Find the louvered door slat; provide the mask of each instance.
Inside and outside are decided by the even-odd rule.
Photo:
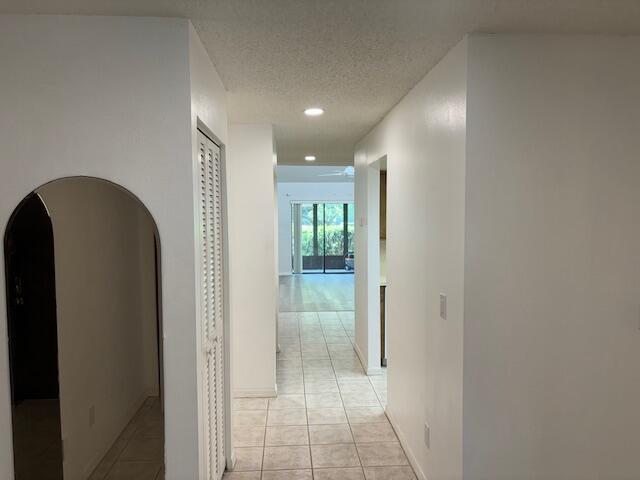
[[[221,177],[221,165],[220,152],[219,149],[214,151],[212,175],[213,185],[213,200],[214,204],[211,229],[215,239],[213,253],[214,276],[213,280],[215,293],[214,304],[215,318],[218,320],[216,328],[218,329],[220,338],[223,338],[224,333],[223,310],[223,295],[222,248],[222,191],[220,179]],[[217,350],[217,396],[219,405],[224,405],[224,365],[223,348]],[[218,450],[217,452],[219,463],[223,464],[225,455],[224,448],[224,412],[219,412],[218,421]]]
[[[222,201],[220,149],[204,135],[199,134],[200,150],[199,156],[200,164],[201,274],[201,305],[202,331],[204,343],[203,350],[205,357],[203,364],[203,403],[205,410],[205,446],[207,454],[207,480],[218,480],[222,477],[225,465],[224,444],[224,386],[223,309],[222,234]]]

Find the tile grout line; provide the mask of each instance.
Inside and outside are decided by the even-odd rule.
[[[342,391],[338,382],[338,376],[336,370],[336,364],[341,358],[335,358],[331,355],[327,341],[327,334],[325,325],[320,318],[319,312],[291,312],[296,314],[296,326],[298,334],[298,343],[300,347],[300,353],[301,369],[303,388],[302,388],[307,426],[308,445],[311,463],[311,470],[312,478],[315,478],[311,453],[310,429],[307,398],[306,400],[307,390],[305,380],[305,364],[303,356],[303,337],[304,321],[301,317],[303,313],[309,313],[314,314],[313,325],[314,329],[318,326],[322,335],[323,345],[327,351],[328,359],[334,379],[338,388],[338,392],[341,402],[341,406],[346,418],[346,422],[349,427],[354,447],[358,456],[359,468],[365,478],[364,468],[356,443],[355,436],[353,432],[353,426],[347,415]],[[373,384],[370,377],[365,373],[359,358],[358,362],[367,379],[366,383],[374,392],[379,409],[381,404],[380,397]],[[336,310],[334,311],[340,326],[349,339],[349,343],[354,352],[353,340],[348,334],[343,320]],[[396,465],[385,465],[380,467],[407,466],[404,464],[398,464]],[[390,441],[388,442],[364,442],[367,443],[397,443],[397,441]],[[348,468],[346,467],[318,467],[323,469],[340,468]],[[268,411],[271,411],[271,406],[268,404]],[[263,446],[266,450],[266,439]],[[344,425],[342,424],[326,424],[329,425]]]
[[[312,480],[314,479],[313,466],[313,460],[311,452],[310,430],[309,425],[309,416],[307,407],[306,396],[306,389],[304,367],[304,363],[302,347],[302,340],[301,323],[300,314],[296,313],[298,333],[299,337],[301,365],[302,377],[302,387],[305,410],[307,433],[308,446],[309,456],[311,471]]]
[[[382,409],[386,419],[388,423],[391,427],[396,437],[396,441],[390,442],[365,442],[368,443],[398,443],[404,454],[406,458],[408,458],[404,449],[404,448],[400,442],[396,432],[388,417],[386,413],[386,406],[382,408],[382,404],[380,401],[380,397],[371,380],[370,376],[366,374],[366,370],[365,370],[359,357],[357,356],[358,361],[365,372],[366,378],[367,376],[368,383],[372,388],[379,404]],[[353,430],[350,420],[349,425],[353,436]],[[389,467],[396,466],[405,466],[403,465],[388,465]],[[353,348],[354,346],[354,341],[350,339]],[[410,467],[415,476],[415,472],[413,472],[413,467],[409,464]],[[356,445],[356,449],[359,457],[359,452]],[[385,376],[385,382],[388,380]],[[342,320],[339,316],[341,324]],[[354,444],[355,442],[355,435],[354,437]],[[363,475],[365,475],[363,469]],[[362,468],[364,469],[364,465]]]
[[[364,478],[366,479],[366,475],[364,471],[364,466],[361,459],[359,451],[357,447],[355,434],[354,434],[352,425],[347,415],[347,420],[351,434],[353,438],[354,444],[362,472]],[[366,372],[360,360],[355,351],[354,343],[352,339],[348,336],[352,348],[355,353],[359,363],[366,376]],[[346,334],[346,329],[344,328],[344,324],[339,314],[337,314],[341,324]],[[342,392],[340,388],[340,384],[338,384],[339,391],[342,399]],[[345,408],[345,416],[346,414],[346,406]],[[354,334],[355,337],[355,331]],[[344,406],[344,400],[343,403]]]
[[[333,358],[330,353],[327,345],[327,350],[329,354],[330,363],[334,375],[336,379],[336,383],[338,387],[338,393],[340,397],[345,418],[353,441],[353,445],[358,459],[360,469],[364,478],[365,476],[361,458],[358,451],[356,443],[355,435],[353,434],[353,430],[346,411],[346,407],[343,400],[342,393],[338,379],[333,362]],[[347,333],[341,318],[338,314],[338,312],[334,312],[346,334]],[[323,336],[326,346],[326,336],[323,327],[322,330]],[[347,338],[351,341],[351,340],[347,334]],[[353,348],[353,344],[351,344],[352,350]]]
[[[260,468],[260,480],[262,480],[263,474],[264,459],[265,455],[266,447],[266,434],[268,426],[268,421],[270,409],[269,404],[269,399],[267,399],[267,409],[265,421],[262,450],[262,456]],[[277,366],[277,362],[276,360],[276,364]]]
[[[372,388],[381,407],[388,423],[391,427],[396,437],[396,441],[388,442],[366,442],[369,443],[398,443],[403,453],[408,460],[408,458],[404,449],[395,430],[386,413],[386,406],[382,408],[382,404],[380,401],[380,397],[371,380],[371,376],[367,375],[365,370],[365,372],[368,382]],[[359,357],[357,357],[358,361],[363,369],[364,371],[364,367]],[[412,467],[410,463],[408,465],[411,469],[415,477],[415,472]],[[389,467],[398,466],[407,466],[405,465],[388,465]],[[353,436],[353,431],[352,426],[350,421],[349,424]],[[354,342],[350,339],[353,347]],[[389,380],[385,377],[385,382]],[[339,316],[341,324],[342,320]],[[354,437],[354,444],[355,442],[355,435]],[[357,452],[357,445],[356,450]],[[359,457],[359,450],[358,455]]]
[[[120,451],[107,471],[103,477],[104,480],[107,480],[114,468],[117,463],[119,462],[122,455],[128,446],[131,440],[139,428],[140,427],[136,427],[136,428],[129,438],[125,438],[125,445]],[[134,416],[127,425],[124,430],[133,422],[138,419],[138,417],[144,405],[144,401],[142,406],[140,407]],[[113,448],[120,438],[118,438],[111,447]],[[100,462],[96,468],[96,469],[100,466]],[[164,464],[164,458],[163,460],[163,466]],[[121,433],[121,436],[124,431]]]

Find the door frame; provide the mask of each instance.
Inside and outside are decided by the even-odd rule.
[[[159,229],[158,221],[142,198],[128,187],[114,180],[99,176],[84,174],[70,174],[57,177],[36,186],[27,193],[17,204],[13,209],[5,225],[1,244],[0,259],[5,265],[4,274],[0,280],[0,286],[5,282],[4,288],[5,300],[4,309],[0,308],[0,317],[2,317],[1,311],[4,310],[4,324],[8,327],[9,319],[8,301],[10,296],[6,290],[9,286],[6,281],[8,276],[5,239],[11,227],[13,219],[27,200],[34,195],[40,199],[50,219],[52,218],[49,209],[38,191],[48,185],[70,179],[89,179],[103,182],[123,193],[142,208],[151,221],[153,230],[156,254],[155,273],[156,313],[156,336],[159,342],[158,359],[158,371],[159,377],[158,394],[161,399],[166,398],[164,389],[165,381],[164,331],[159,328],[164,328],[162,318],[164,310],[163,297],[163,280],[161,275],[162,261],[162,251],[163,247]],[[15,477],[15,458],[13,430],[13,426],[9,420],[10,427],[8,431],[10,436],[8,444],[11,448],[11,472]],[[163,464],[166,468],[166,429],[162,437],[163,443]],[[12,393],[12,381],[10,372],[8,372],[8,392],[10,397]],[[62,430],[63,463],[64,461],[64,451],[66,439]],[[9,352],[7,347],[7,369],[10,370]],[[163,407],[163,421],[166,426],[166,415]],[[11,404],[9,402],[9,411],[14,412]],[[60,375],[59,356],[58,352],[58,371]],[[95,460],[99,462],[104,456]],[[55,248],[54,249],[54,263],[55,261]],[[7,341],[9,332],[7,328]],[[55,233],[53,239],[55,245]]]
[[[49,220],[51,226],[52,244],[56,241],[53,235],[53,225],[51,215],[46,204],[38,192],[35,190],[29,194],[16,206],[11,215],[7,224],[2,240],[2,248],[5,253],[4,260],[4,264],[2,271],[4,275],[7,304],[7,338],[10,345],[11,339],[11,322],[9,305],[8,301],[11,297],[9,290],[12,287],[9,281],[11,270],[10,272],[9,258],[6,253],[6,241],[14,221],[19,214],[22,208],[31,197],[37,197],[45,211]],[[11,395],[12,409],[13,411],[13,400],[15,380],[14,377],[15,372],[11,364],[11,353],[9,350],[9,361],[8,365],[9,371],[9,391]],[[54,300],[57,300],[55,293],[55,264],[54,267]],[[59,353],[56,358],[58,373],[59,371]],[[57,315],[57,305],[56,308],[56,326],[58,322]],[[52,254],[55,255],[55,245]],[[58,389],[59,387],[59,377],[58,379]]]
[[[223,297],[224,367],[224,441],[226,469],[231,470],[235,464],[235,454],[232,439],[232,402],[231,347],[231,340],[232,334],[230,315],[229,249],[230,245],[228,229],[228,223],[227,155],[226,146],[206,125],[201,119],[197,117],[197,129],[214,143],[220,150],[220,165],[222,205],[222,237]]]
[[[368,375],[379,375],[383,372],[380,359],[381,344],[380,319],[380,240],[379,236],[380,182],[380,167],[384,162],[388,163],[388,157],[386,153],[374,160],[358,166],[356,176],[364,187],[356,193],[357,208],[356,246],[357,250],[355,280],[356,320],[356,351]],[[385,289],[385,304],[388,312],[393,293],[388,277]],[[385,329],[390,332],[390,326]],[[364,195],[360,199],[357,195]],[[389,198],[389,190],[386,197]]]
[[[52,218],[49,210],[41,195],[35,190],[26,196],[13,210],[7,223],[1,243],[4,254],[4,265],[2,269],[5,279],[6,317],[8,348],[8,362],[10,406],[12,417],[15,413],[14,397],[16,385],[15,368],[12,361],[12,348],[11,343],[13,315],[9,302],[12,297],[10,291],[12,287],[11,278],[12,269],[10,257],[7,250],[7,240],[17,218],[28,201],[36,196],[46,214],[51,232],[51,261],[53,265],[53,291],[56,329],[55,333],[56,353],[56,366],[57,376],[56,381],[58,392],[57,400],[58,404],[57,413],[60,455],[60,471],[63,475],[64,467],[64,439],[62,429],[59,348],[57,302],[57,297],[55,279],[55,241]],[[13,468],[15,477],[16,442],[15,423],[11,421],[11,440]]]

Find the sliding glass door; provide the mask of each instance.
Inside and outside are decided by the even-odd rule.
[[[302,270],[303,273],[324,273],[324,262],[323,258],[324,252],[324,210],[321,204],[301,204],[300,208],[301,214],[301,226]]]
[[[352,203],[296,203],[292,204],[292,263],[294,273],[343,273],[353,271],[354,208]]]
[[[345,257],[349,246],[344,242],[348,241],[348,232],[346,228],[346,218],[345,211],[348,207],[348,204],[323,204],[325,215],[325,226],[324,230],[325,234],[324,269],[327,273],[343,272],[346,270]]]

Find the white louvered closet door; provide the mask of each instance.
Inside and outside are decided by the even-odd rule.
[[[223,205],[220,148],[202,133],[198,131],[200,174],[201,287],[201,307],[204,364],[203,375],[203,384],[205,423],[205,447],[207,454],[207,480],[218,480],[222,478],[225,466],[224,437],[224,379],[223,292],[222,211]]]

